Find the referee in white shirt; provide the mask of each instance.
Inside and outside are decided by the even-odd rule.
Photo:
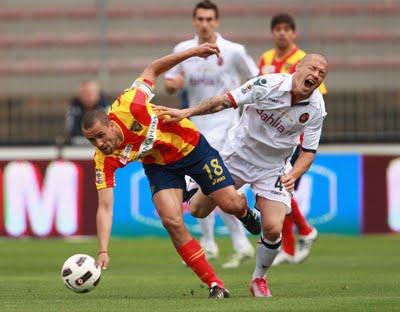
[[[192,24],[196,32],[195,38],[180,43],[174,47],[174,52],[182,51],[206,42],[217,43],[221,51],[219,59],[211,58],[195,58],[185,61],[173,68],[165,74],[165,87],[167,92],[171,94],[184,89],[187,96],[188,106],[192,107],[203,100],[212,96],[222,94],[241,85],[241,79],[246,80],[257,76],[258,69],[252,58],[248,55],[244,46],[240,44],[224,39],[216,30],[219,25],[219,14],[218,7],[210,1],[203,1],[196,4],[193,11]],[[197,117],[190,118],[213,147],[217,150],[221,150],[227,138],[228,132],[239,120],[238,112],[234,110],[226,110],[226,111],[204,117]],[[234,251],[231,258],[223,265],[224,269],[238,267],[243,260],[254,256],[254,249],[248,239],[240,222],[233,216],[218,210],[231,235]],[[207,218],[199,219],[202,235],[200,242],[209,260],[218,257],[218,247],[215,241],[214,231],[215,216],[213,212]]]

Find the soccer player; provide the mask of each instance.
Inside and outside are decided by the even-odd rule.
[[[247,206],[246,198],[235,191],[232,178],[217,151],[213,149],[190,121],[186,119],[175,123],[165,123],[157,118],[150,101],[153,96],[153,85],[156,77],[180,62],[191,57],[208,57],[219,52],[218,45],[206,43],[202,45],[158,59],[149,65],[137,80],[114,101],[108,113],[101,111],[91,111],[84,115],[81,125],[84,135],[96,148],[94,159],[96,168],[96,184],[98,191],[97,229],[99,241],[98,262],[102,268],[106,268],[109,261],[108,250],[112,221],[114,176],[115,169],[123,167],[128,163],[137,160],[141,161],[149,181],[155,205],[164,226],[168,232],[177,251],[185,262],[210,289],[209,298],[220,298],[229,297],[229,292],[225,288],[223,283],[216,275],[205,257],[204,252],[197,241],[192,237],[184,225],[182,218],[182,205],[183,191],[186,187],[185,175],[189,175],[200,185],[203,192],[210,195],[223,211],[233,214],[242,220],[248,230],[255,234],[261,230],[258,218]]]
[[[263,53],[260,58],[258,66],[261,75],[273,73],[288,73],[292,74],[295,70],[298,63],[307,54],[295,45],[296,34],[296,25],[293,17],[288,14],[284,13],[278,14],[272,17],[270,26],[272,38],[275,47]],[[312,245],[318,235],[317,230],[309,224],[303,215],[294,196],[291,201],[292,213],[285,218],[282,234],[282,248],[275,260],[274,265],[285,263],[299,263],[304,261],[310,253]],[[296,241],[294,231],[293,222],[296,226],[299,234],[299,243],[296,251]],[[297,147],[291,160],[292,164],[296,161],[300,148]],[[322,94],[327,94],[326,86],[322,83],[319,88]],[[301,177],[296,183],[296,190],[301,178]]]
[[[239,122],[230,132],[221,154],[227,167],[231,173],[237,188],[246,183],[250,184],[256,196],[256,204],[261,213],[262,223],[262,234],[256,252],[256,266],[250,286],[251,295],[258,297],[271,297],[265,275],[277,254],[281,243],[281,232],[285,216],[291,209],[291,194],[294,190],[295,182],[312,165],[319,142],[323,121],[326,115],[323,97],[318,88],[327,75],[328,63],[324,56],[317,54],[309,54],[303,58],[294,74],[271,74],[252,79],[240,87],[223,95],[204,100],[197,106],[181,110],[157,106],[158,117],[168,116],[170,122],[178,121],[191,116],[213,113],[231,107],[243,107],[243,113]],[[191,214],[200,217],[209,214],[215,206],[214,200],[198,191],[193,197],[190,206]],[[292,168],[289,159],[299,140],[300,133],[304,133],[300,154]]]
[[[183,87],[190,107],[211,96],[222,94],[241,85],[241,76],[247,80],[257,76],[258,68],[252,59],[247,53],[244,46],[225,39],[215,31],[219,25],[219,9],[212,1],[201,1],[195,5],[192,16],[192,22],[197,35],[192,39],[179,43],[174,49],[174,53],[196,46],[205,42],[216,43],[221,50],[220,58],[210,57],[206,59],[193,58],[181,63],[166,73],[165,78],[165,88],[168,93],[174,93]],[[205,118],[193,117],[191,120],[214,149],[221,150],[229,130],[239,119],[238,112],[232,110],[210,115]],[[249,241],[239,220],[232,215],[221,212],[220,214],[230,233],[234,250],[235,251],[227,262],[222,265],[223,268],[237,268],[243,260],[254,256],[254,249]],[[200,228],[202,233],[200,243],[206,253],[208,260],[218,257],[218,247],[214,235],[215,212],[203,219],[199,219]]]

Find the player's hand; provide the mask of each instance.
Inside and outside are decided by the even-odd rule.
[[[107,269],[108,264],[110,260],[107,252],[102,252],[98,254],[98,258],[97,263],[100,267],[102,269]]]
[[[293,192],[295,187],[295,183],[297,179],[298,178],[294,177],[291,173],[288,173],[288,174],[281,176],[281,182],[282,184],[289,193],[291,193]]]
[[[195,52],[195,56],[205,58],[209,56],[215,54],[219,58],[220,50],[217,44],[213,43],[204,43],[194,48]]]
[[[161,106],[156,105],[152,107],[156,113],[157,117],[161,119],[166,123],[177,122],[181,121],[183,119],[188,117],[187,110],[185,109],[177,109]]]
[[[166,79],[168,82],[168,87],[173,89],[176,90],[182,89],[184,86],[184,75],[181,73],[176,76],[172,78],[168,78]]]

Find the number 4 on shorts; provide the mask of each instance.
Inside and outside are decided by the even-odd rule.
[[[279,188],[280,191],[283,191],[283,186],[281,181],[281,177],[279,175],[276,181],[274,186],[275,188]]]

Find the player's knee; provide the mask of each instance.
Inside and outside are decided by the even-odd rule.
[[[181,217],[179,216],[165,216],[167,217],[162,217],[162,222],[164,227],[168,230],[175,230],[180,228],[183,227],[183,221]]]
[[[204,218],[208,215],[206,213],[200,210],[194,210],[192,211],[191,209],[191,215],[196,218]]]
[[[205,218],[206,216],[202,211],[201,206],[193,203],[190,203],[189,208],[189,210],[192,216],[198,218]]]
[[[279,226],[275,225],[266,225],[268,226],[263,226],[263,237],[268,240],[271,241],[275,241],[280,238],[281,234],[281,230],[282,230]]]
[[[231,207],[233,203],[233,201],[228,198],[221,198],[223,199],[218,199],[217,202],[218,207],[223,211],[227,213],[230,213]]]
[[[221,210],[225,212],[230,214],[239,215],[243,214],[243,204],[242,199],[231,196],[232,197],[223,198],[218,204]]]

